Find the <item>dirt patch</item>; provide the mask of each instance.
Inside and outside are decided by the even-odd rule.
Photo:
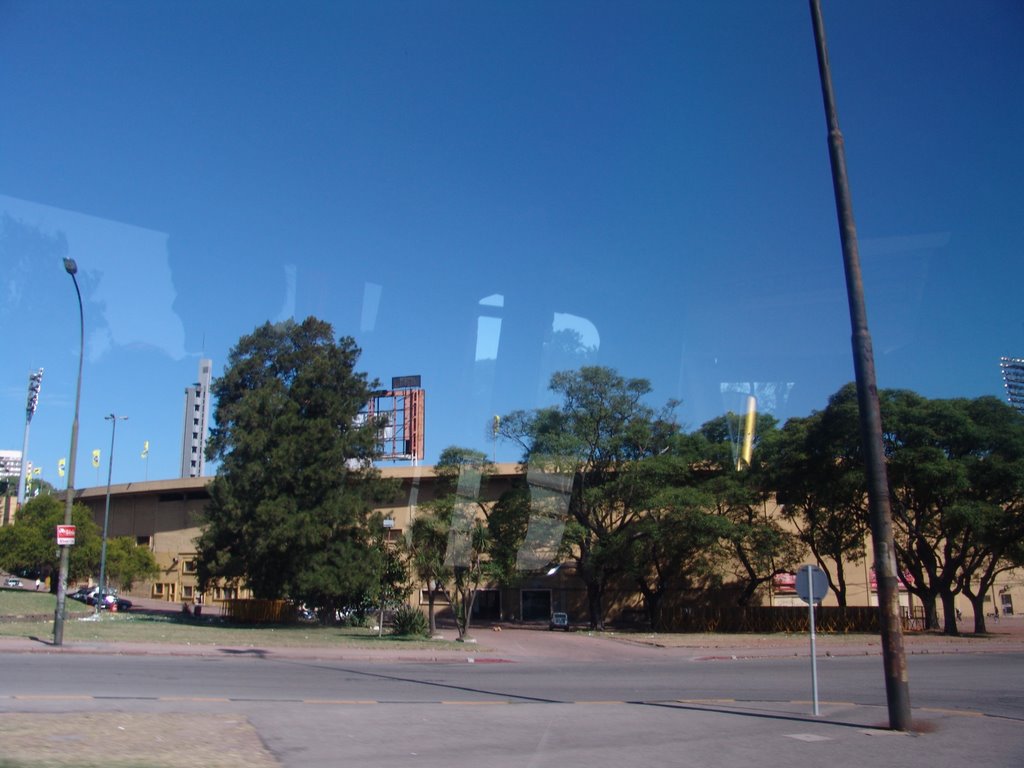
[[[0,713],[0,741],[4,753],[0,765],[5,768],[170,768],[184,765],[200,765],[206,768],[279,768],[279,764],[265,748],[253,726],[242,716],[139,713],[72,713],[58,714]]]

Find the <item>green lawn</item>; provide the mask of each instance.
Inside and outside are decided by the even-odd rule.
[[[379,639],[375,631],[367,628],[308,625],[264,627],[233,626],[214,616],[195,619],[188,617],[150,615],[141,613],[94,613],[92,608],[72,600],[67,600],[68,617],[64,626],[64,642],[115,642],[162,643],[197,646],[270,647],[321,647],[392,648],[467,650],[465,645],[452,642],[385,636]],[[18,590],[0,590],[0,637],[52,638],[52,617],[55,610],[55,597],[49,594]],[[37,617],[33,621],[18,617]]]

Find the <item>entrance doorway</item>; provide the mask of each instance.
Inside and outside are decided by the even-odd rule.
[[[521,591],[522,621],[548,621],[551,615],[551,590],[524,590]]]

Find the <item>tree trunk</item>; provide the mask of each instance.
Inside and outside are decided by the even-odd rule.
[[[428,589],[428,618],[429,632],[431,637],[435,636],[437,633],[435,609],[435,600],[436,598],[434,589]]]
[[[927,630],[938,630],[939,628],[935,597],[934,595],[923,595],[919,593],[917,595],[921,602],[924,613],[924,628]]]
[[[955,597],[952,592],[944,591],[941,596],[944,616],[943,617],[943,633],[952,636],[959,636],[959,631],[956,623],[955,608]]]
[[[984,593],[976,595],[964,592],[972,606],[974,614],[974,634],[987,634],[987,630],[985,618],[984,599]]]
[[[640,587],[644,600],[644,605],[652,631],[659,631],[661,623],[661,607],[662,597],[664,593],[660,590],[653,590],[641,581]]]
[[[603,612],[603,589],[601,583],[595,580],[588,580],[586,584],[587,590],[588,609],[591,629],[600,631],[604,631]]]

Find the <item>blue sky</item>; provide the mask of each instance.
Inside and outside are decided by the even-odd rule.
[[[387,384],[393,376],[420,374],[427,393],[427,463],[451,443],[492,451],[485,431],[492,414],[547,404],[550,373],[592,362],[652,380],[652,405],[679,398],[678,418],[691,428],[740,405],[740,392],[752,386],[780,420],[817,409],[853,375],[849,325],[820,91],[806,2],[297,2],[0,2],[0,271],[0,315],[7,341],[0,381],[0,449],[21,449],[28,372],[46,369],[28,456],[60,488],[56,462],[68,453],[78,349],[77,303],[60,258],[76,258],[85,306],[86,340],[77,487],[106,483],[111,412],[130,417],[118,426],[113,481],[171,478],[178,475],[184,395],[205,355],[218,373],[237,338],[265,321],[316,314],[362,346],[361,369]],[[932,397],[1002,395],[999,356],[1024,356],[1024,217],[1020,213],[1024,155],[1024,5],[1011,1],[823,3],[854,202],[879,386],[910,388]],[[566,350],[554,331],[577,330],[581,347]],[[499,461],[519,458],[513,446],[496,446]],[[89,465],[94,447],[104,452],[99,471]]]

